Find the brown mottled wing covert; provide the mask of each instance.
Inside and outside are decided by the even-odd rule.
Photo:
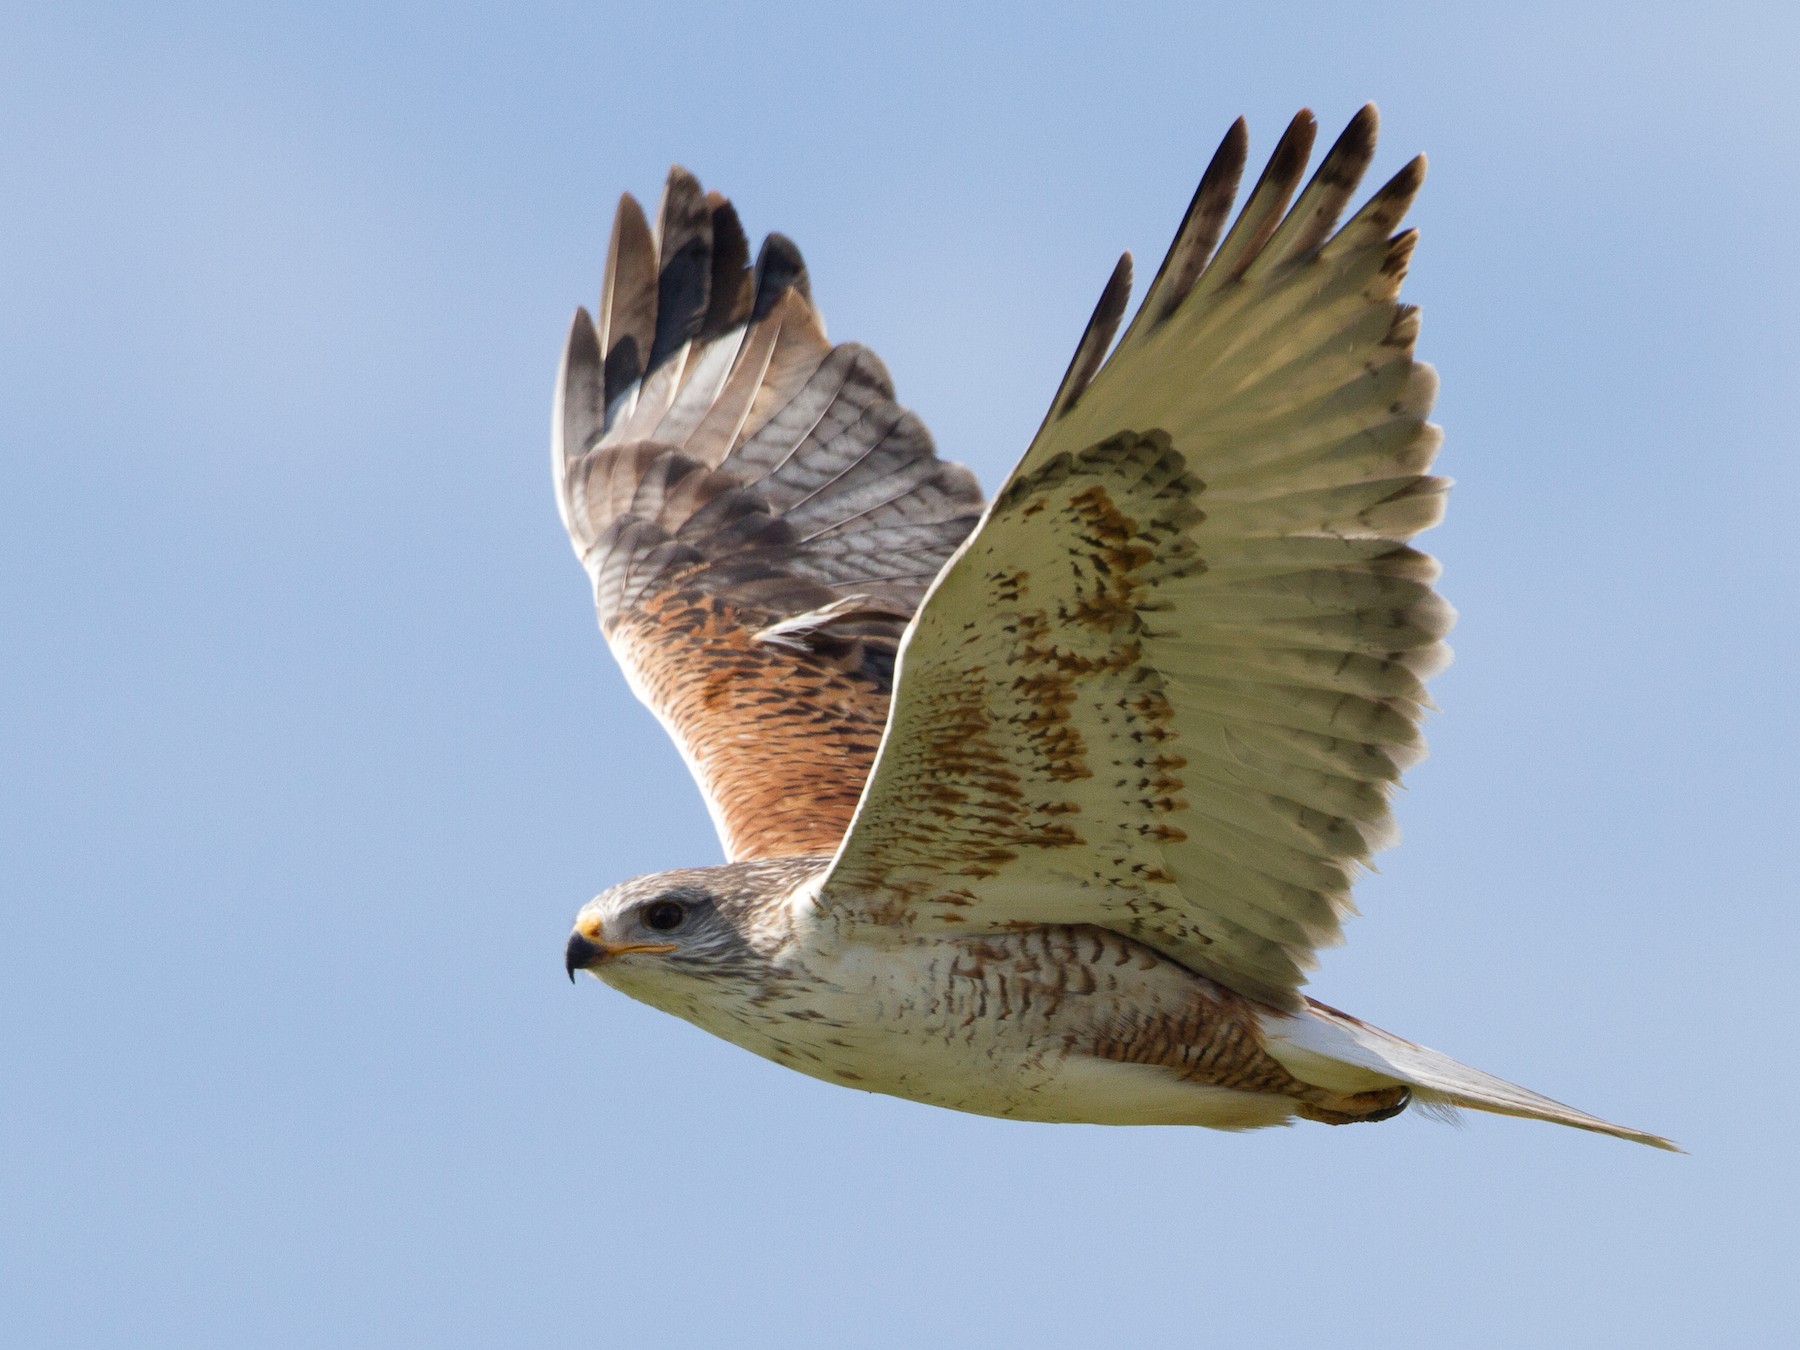
[[[798,250],[771,234],[751,269],[746,241],[731,205],[678,167],[670,172],[654,233],[632,197],[621,200],[611,240],[598,323],[578,309],[565,347],[553,425],[553,467],[561,515],[593,584],[601,627],[635,691],[667,726],[701,785],[728,856],[734,860],[834,850],[852,815],[885,724],[896,643],[928,585],[974,524],[983,502],[967,469],[938,460],[924,425],[895,403],[887,370],[865,347],[828,344]]]
[[[1423,160],[1410,163],[1340,230],[1333,227],[1374,152],[1374,108],[1359,113],[1291,208],[1315,132],[1310,113],[1296,117],[1229,233],[1223,232],[1245,156],[1242,122],[1227,136],[1129,330],[1100,369],[1091,330],[1041,430],[973,537],[932,590],[902,648],[894,714],[858,815],[823,888],[825,904],[872,921],[967,933],[1041,924],[1097,924],[1128,934],[1236,990],[1291,1009],[1315,949],[1338,938],[1355,870],[1394,835],[1388,797],[1403,768],[1421,754],[1422,679],[1443,662],[1451,611],[1432,590],[1436,565],[1406,541],[1440,519],[1445,482],[1425,475],[1440,439],[1426,420],[1436,376],[1413,358],[1416,312],[1396,299],[1415,234],[1392,232],[1423,179]],[[1095,318],[1102,350],[1119,313],[1116,276]]]

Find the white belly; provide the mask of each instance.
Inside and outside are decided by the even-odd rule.
[[[962,941],[943,939],[881,947],[839,942],[805,954],[805,976],[788,995],[746,1005],[727,1002],[663,1004],[666,1009],[760,1055],[826,1081],[978,1114],[1028,1120],[1106,1124],[1192,1124],[1231,1129],[1272,1125],[1288,1119],[1294,1105],[1282,1096],[1199,1084],[1171,1068],[1106,1059],[1073,1047],[1092,1043],[1096,1028],[1116,1023],[1123,1014],[1190,1005],[1199,977],[1132,944],[1111,947],[1098,962],[1057,960],[1035,933]]]

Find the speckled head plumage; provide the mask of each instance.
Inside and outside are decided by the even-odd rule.
[[[793,932],[796,893],[829,863],[823,856],[737,862],[716,867],[681,869],[643,875],[615,885],[594,898],[579,913],[565,951],[565,966],[571,978],[584,969],[606,982],[642,998],[646,989],[689,981],[729,981],[758,986],[771,981],[782,950]]]

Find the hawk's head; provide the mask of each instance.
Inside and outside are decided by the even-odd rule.
[[[634,997],[662,1008],[698,996],[706,1003],[716,1002],[722,985],[747,984],[761,988],[779,976],[779,959],[793,932],[794,920],[813,882],[830,862],[827,856],[745,862],[651,874],[620,883],[591,900],[578,914],[565,951],[565,966],[572,980],[577,970],[585,970]]]

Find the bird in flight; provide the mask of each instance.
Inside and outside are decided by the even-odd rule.
[[[733,206],[679,167],[669,173],[654,229],[630,195],[619,202],[597,316],[577,310],[562,361],[552,429],[558,510],[593,585],[601,629],[635,692],[665,725],[702,788],[729,863],[626,880],[581,908],[565,964],[769,1059],[826,1080],[965,1111],[1026,1120],[1254,1128],[1301,1118],[1333,1124],[1386,1120],[1413,1103],[1542,1119],[1671,1149],[1669,1141],[1577,1111],[1367,1024],[1301,992],[1317,948],[1338,942],[1356,871],[1395,836],[1389,797],[1403,770],[1423,755],[1424,680],[1444,663],[1452,611],[1433,589],[1437,565],[1408,541],[1440,519],[1447,482],[1428,474],[1441,434],[1427,421],[1437,377],[1414,357],[1418,313],[1397,298],[1417,234],[1396,229],[1425,176],[1418,157],[1339,225],[1376,146],[1375,108],[1358,112],[1302,189],[1317,123],[1300,112],[1232,221],[1248,140],[1240,118],[1212,158],[1163,264],[1115,346],[1131,287],[1130,254],[1120,259],[1025,455],[987,505],[971,472],[943,459],[871,350],[828,341],[799,250],[771,234],[753,261]]]

